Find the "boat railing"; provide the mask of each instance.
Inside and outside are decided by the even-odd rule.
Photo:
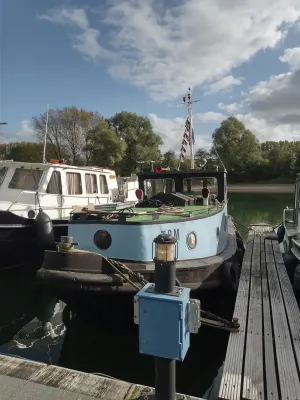
[[[23,190],[16,197],[9,206],[7,210],[8,212],[12,208],[14,204],[16,204],[22,195],[25,194],[34,195],[34,202],[32,202],[36,205],[40,204],[40,201],[39,197],[40,195],[55,196],[59,196],[61,199],[61,206],[62,204],[64,199],[67,198],[74,198],[87,199],[89,204],[89,199],[97,199],[99,204],[101,204],[99,199],[103,198],[107,199],[107,203],[108,202],[109,196],[99,196],[99,194],[95,194],[95,196],[70,195],[62,194],[57,194],[42,192]],[[54,206],[53,206],[53,208],[58,208]]]
[[[287,208],[283,210],[283,220],[285,223],[287,219],[288,219],[286,214],[289,212],[290,213],[291,213],[293,214],[288,216],[291,217],[291,218],[294,222],[294,209]]]

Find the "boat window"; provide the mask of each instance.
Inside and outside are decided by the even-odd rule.
[[[78,195],[82,194],[82,190],[81,175],[80,173],[67,172],[66,174],[67,182],[67,190],[69,195]]]
[[[100,193],[103,194],[108,194],[109,192],[107,182],[106,176],[104,175],[99,175],[100,183]]]
[[[30,191],[34,191],[38,189],[41,178],[43,174],[43,171],[38,169],[32,169],[16,168],[16,169],[12,178],[8,186],[9,188],[14,189],[26,190]]]
[[[158,193],[170,193],[175,192],[175,183],[173,179],[169,178],[165,179],[159,179],[145,180],[144,185],[145,194],[149,197],[150,197]]]
[[[61,177],[61,173],[58,171],[53,171],[49,182],[46,191],[46,193],[55,194],[62,194],[62,188]]]
[[[4,180],[8,169],[5,167],[1,167],[0,170],[0,187],[1,185],[2,184]]]
[[[202,191],[203,187],[207,187],[210,191],[210,194],[213,194],[217,196],[218,192],[217,179],[213,177],[209,177],[205,178],[201,177],[197,177],[193,178],[185,178],[183,181],[183,189],[185,194],[193,195],[202,197]]]
[[[85,174],[86,192],[88,194],[96,194],[98,193],[97,178],[95,174]]]

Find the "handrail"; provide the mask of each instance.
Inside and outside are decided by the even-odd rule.
[[[98,200],[98,201],[100,205],[100,199],[102,195],[96,194],[95,194],[92,196],[73,195],[57,194],[42,192],[32,191],[26,190],[24,190],[20,192],[13,201],[8,208],[7,211],[9,211],[13,205],[17,203],[17,201],[23,193],[24,194],[32,194],[36,196],[37,197],[40,195],[56,196],[60,196],[61,198],[62,199],[66,197],[69,197],[80,196],[80,198],[85,199],[89,199],[87,200],[94,198]],[[109,197],[109,193],[104,195],[103,194],[103,198],[107,198]]]
[[[285,223],[286,217],[286,213],[287,211],[292,212],[294,212],[294,209],[286,208],[283,210],[283,223]]]

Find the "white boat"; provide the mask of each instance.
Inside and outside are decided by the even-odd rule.
[[[115,171],[107,168],[95,167],[78,167],[64,164],[58,160],[52,160],[48,163],[35,163],[17,162],[10,160],[0,161],[0,269],[34,261],[41,258],[34,255],[37,251],[35,219],[41,208],[53,222],[55,237],[59,240],[60,236],[67,235],[68,226],[67,221],[74,208],[95,207],[119,202],[132,204],[137,202],[135,191],[138,187],[137,179],[133,176],[125,180],[120,191],[117,177]]]

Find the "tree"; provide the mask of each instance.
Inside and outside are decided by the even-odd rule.
[[[71,163],[75,165],[82,164],[88,164],[90,155],[89,151],[84,151],[82,150],[88,148],[88,142],[89,132],[97,126],[102,118],[98,112],[91,112],[72,106],[54,110],[49,110],[47,141],[55,147],[56,151],[56,157],[60,159],[64,158]],[[32,117],[32,125],[37,137],[39,141],[43,142],[46,126],[46,121],[47,115],[46,112],[38,116]]]
[[[167,152],[163,154],[162,159],[162,164],[167,166],[172,169],[178,168],[179,158],[180,157],[177,157],[174,151],[167,151]]]
[[[86,138],[87,142],[86,146],[84,150],[89,153],[89,160],[92,165],[96,165],[103,166],[110,168],[118,169],[118,165],[121,161],[124,156],[126,149],[126,145],[125,141],[120,139],[116,133],[109,125],[107,121],[103,118],[101,118],[97,126],[92,129],[89,133]]]
[[[210,152],[205,150],[201,148],[197,150],[196,149],[195,155],[195,159],[205,158],[206,159],[210,157],[211,155],[211,153]]]
[[[5,144],[5,159],[11,159],[15,161],[28,162],[34,162],[32,163],[42,162],[43,150],[43,144],[34,142],[16,142],[12,143]],[[53,145],[49,145],[46,150],[46,156],[48,159],[55,158],[56,154],[56,150]]]
[[[161,159],[161,154],[159,146],[163,144],[161,137],[154,132],[150,120],[145,117],[139,116],[135,113],[122,111],[122,112],[115,114],[109,121],[110,126],[114,129],[120,139],[126,143],[126,149],[125,154],[120,164],[120,168],[123,174],[128,175],[134,171],[135,171],[138,165],[137,161],[157,161]]]
[[[260,145],[254,134],[250,130],[246,129],[244,124],[234,117],[230,117],[222,122],[221,126],[215,130],[212,136],[213,140],[213,145],[228,171],[232,171],[236,172],[246,170],[250,168],[254,165],[262,162],[262,157]]]

